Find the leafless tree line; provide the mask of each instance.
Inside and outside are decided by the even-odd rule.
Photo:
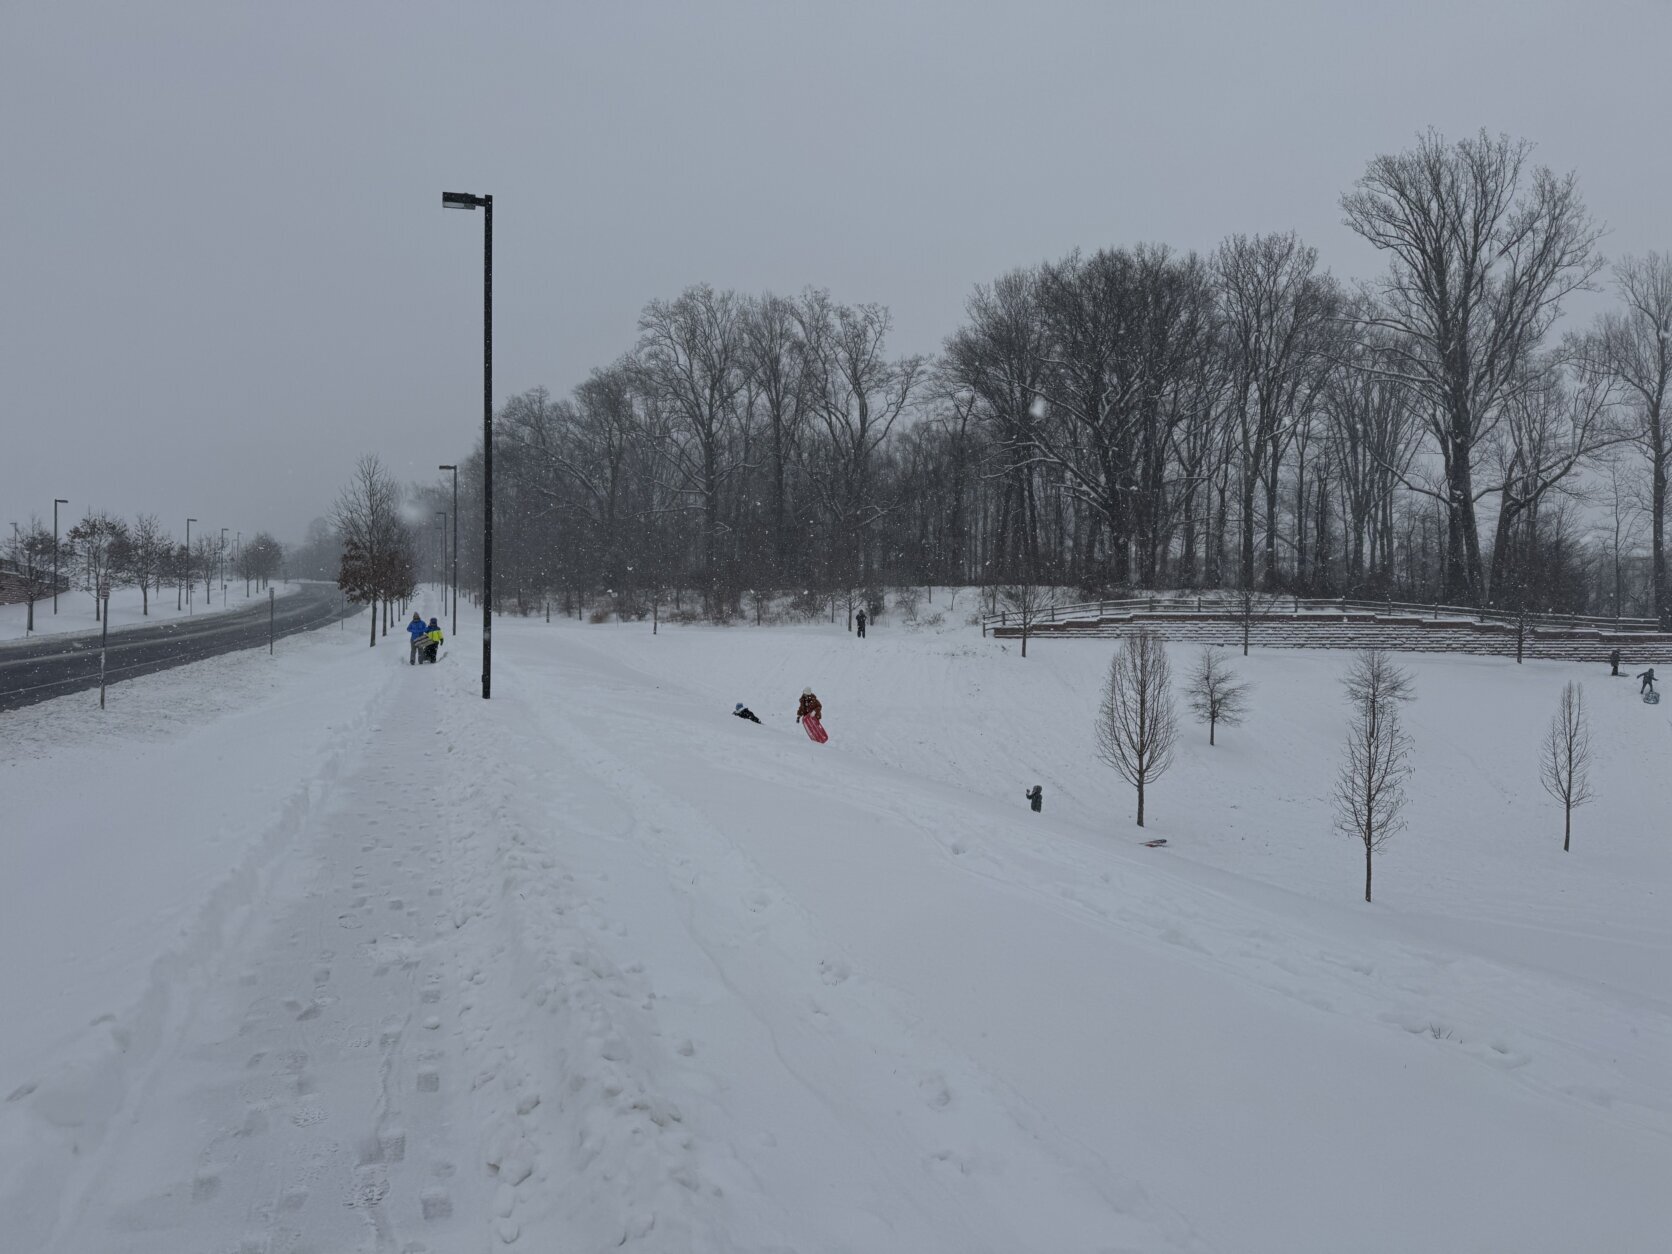
[[[1380,279],[1347,284],[1319,268],[1316,251],[1292,234],[1232,235],[1207,257],[1150,244],[1077,253],[978,284],[938,359],[891,355],[886,308],[842,305],[823,292],[752,296],[700,286],[644,308],[636,345],[562,399],[539,389],[511,398],[499,414],[496,441],[496,600],[507,607],[609,592],[629,603],[694,589],[712,613],[735,613],[750,589],[837,591],[886,583],[1224,588],[1658,615],[1672,629],[1665,549],[1666,484],[1672,469],[1672,258],[1653,253],[1606,268],[1575,179],[1532,164],[1528,143],[1484,134],[1453,143],[1430,131],[1404,152],[1375,158],[1341,202],[1347,225],[1388,258]],[[1591,329],[1555,334],[1565,298],[1607,281],[1617,305]],[[474,564],[476,510],[465,508],[466,567]],[[479,456],[460,481],[475,496]]]
[[[262,586],[281,572],[285,548],[267,532],[259,532],[247,542],[230,542],[217,530],[194,537],[190,547],[164,528],[155,514],[140,514],[131,522],[105,510],[91,510],[72,523],[55,539],[52,529],[33,516],[25,526],[15,523],[2,551],[15,570],[29,606],[26,630],[33,631],[34,604],[53,595],[55,567],[60,588],[96,592],[101,586],[137,588],[142,594],[142,614],[149,616],[152,597],[161,595],[166,584],[177,590],[177,610],[183,608],[188,588],[201,578],[208,598],[216,580],[232,576]],[[95,621],[103,611],[95,597]]]

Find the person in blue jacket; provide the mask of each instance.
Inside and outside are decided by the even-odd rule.
[[[415,612],[407,628],[410,638],[409,664],[415,665],[418,660],[419,651],[425,640],[428,629],[419,613]]]

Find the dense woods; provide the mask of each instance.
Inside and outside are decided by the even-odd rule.
[[[978,282],[937,358],[895,355],[887,308],[840,303],[824,290],[753,295],[701,285],[644,307],[637,340],[563,398],[536,387],[503,403],[495,426],[496,602],[507,611],[602,601],[636,614],[675,594],[718,619],[745,612],[750,592],[853,596],[888,585],[1073,585],[1095,594],[1125,588],[1246,589],[1658,617],[1672,629],[1664,540],[1671,438],[1666,409],[1672,374],[1672,259],[1658,254],[1607,262],[1574,178],[1532,164],[1528,143],[1484,133],[1455,143],[1428,132],[1408,151],[1375,158],[1341,201],[1345,224],[1387,258],[1381,275],[1353,283],[1322,270],[1315,248],[1291,233],[1230,236],[1206,256],[1148,242],[1079,251]],[[461,467],[461,567],[467,587],[480,580],[480,447]],[[1580,289],[1610,292],[1610,311],[1586,329],[1558,322],[1567,298]],[[453,508],[450,481],[415,489],[413,517]]]

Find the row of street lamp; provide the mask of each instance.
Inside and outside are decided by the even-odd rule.
[[[58,594],[60,583],[60,532],[59,507],[70,502],[65,498],[54,498],[53,505],[53,612],[56,616],[58,609]],[[186,518],[185,550],[190,553],[190,529],[192,524],[200,521],[194,518]],[[225,601],[225,572],[223,564],[220,569],[220,578],[223,594],[223,606]],[[224,526],[221,530],[221,547],[224,552],[227,531],[235,529]],[[237,552],[241,552],[241,530],[236,532]]]

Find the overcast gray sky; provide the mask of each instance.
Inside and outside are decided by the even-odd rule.
[[[0,0],[0,525],[50,511],[53,496],[114,511],[296,537],[328,507],[358,454],[375,450],[404,479],[466,455],[480,426],[480,217],[441,210],[443,189],[496,195],[496,397],[543,383],[560,394],[633,345],[638,309],[691,283],[793,293],[810,284],[893,308],[898,352],[935,352],[975,283],[1071,249],[1153,240],[1206,251],[1229,232],[1298,229],[1338,274],[1364,276],[1381,266],[1341,225],[1337,200],[1375,153],[1400,149],[1429,124],[1455,137],[1482,127],[1534,140],[1542,163],[1577,172],[1610,254],[1672,249],[1672,3],[1614,3],[650,4]]]

